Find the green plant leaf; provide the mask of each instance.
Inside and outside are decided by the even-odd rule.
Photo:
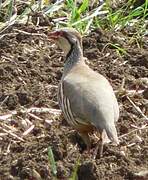
[[[74,5],[74,1],[72,0],[66,0],[67,4],[68,7],[72,9],[73,9]]]
[[[49,145],[48,150],[48,156],[49,162],[51,166],[51,170],[54,176],[58,175],[57,174],[57,169],[56,164],[53,153],[52,149]]]
[[[137,8],[130,13],[129,16],[129,17],[134,18],[132,17],[137,17],[144,14],[144,8],[143,7],[139,7]]]

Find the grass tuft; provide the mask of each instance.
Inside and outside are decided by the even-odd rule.
[[[37,0],[39,1],[31,0],[27,1],[27,0],[22,1],[16,0],[7,0],[0,3],[0,33],[4,28],[4,30],[15,23],[21,24],[20,23],[26,24],[27,23],[34,23],[32,19],[35,15],[38,19],[38,22],[34,25],[38,26],[40,21],[41,16],[45,18],[50,22],[52,21],[54,27],[73,27],[80,31],[83,34],[87,33],[92,30],[96,28],[100,28],[115,31],[120,31],[125,28],[132,32],[134,28],[138,35],[139,34],[144,35],[147,31],[146,22],[148,14],[148,0],[145,0],[145,2],[137,7],[135,5],[135,1],[129,0],[121,6],[116,8],[113,7],[113,2],[110,0],[104,0],[103,4],[96,3],[94,9],[91,1],[85,0],[80,3],[76,0],[65,0],[67,1],[61,0],[54,2],[56,3],[51,3],[47,0]],[[40,13],[40,17],[38,16]]]

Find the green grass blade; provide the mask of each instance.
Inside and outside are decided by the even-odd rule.
[[[87,33],[90,27],[93,22],[93,19],[90,19],[87,23],[86,28],[85,26],[84,34]]]
[[[120,47],[118,46],[120,45],[109,43],[110,46],[116,49],[119,53],[120,54],[122,55],[127,54],[125,49],[124,49]]]
[[[72,24],[72,26],[76,25],[83,22],[84,21],[90,20],[91,19],[99,15],[100,14],[105,14],[109,12],[107,11],[100,11],[104,5],[103,3],[102,5],[97,8],[91,15],[88,15],[80,20]]]
[[[74,9],[73,8],[75,5],[73,0],[66,0],[67,4],[67,5],[70,9]]]
[[[144,18],[147,17],[148,11],[148,0],[145,1],[144,14]]]
[[[64,6],[61,4],[55,4],[53,5],[49,5],[44,11],[43,9],[44,14],[50,14],[57,11]]]
[[[56,162],[55,161],[53,152],[51,147],[49,145],[48,150],[48,158],[51,168],[51,170],[54,176],[56,177],[57,175],[57,169]]]
[[[6,12],[5,19],[10,20],[11,16],[12,16],[13,8],[14,0],[10,0],[7,11]]]
[[[143,7],[139,7],[137,8],[130,13],[129,16],[132,20],[133,17],[137,17],[144,14],[144,8]]]
[[[6,0],[2,3],[2,7],[0,8],[5,8],[8,4],[9,6],[10,1],[11,0]]]
[[[82,4],[78,10],[79,15],[80,14],[84,12],[86,12],[84,11],[88,8],[89,2],[88,0],[84,0]]]

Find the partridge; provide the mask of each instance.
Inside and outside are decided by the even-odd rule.
[[[91,146],[89,134],[93,133],[94,131],[98,131],[100,134],[100,139],[98,144],[99,148],[99,155],[102,156],[104,141],[105,133],[109,139],[113,142],[117,144],[119,143],[116,129],[115,124],[119,117],[119,109],[117,101],[112,87],[109,82],[105,77],[98,73],[94,71],[86,65],[85,60],[86,59],[83,55],[82,38],[79,32],[74,29],[70,28],[62,28],[48,34],[49,39],[53,39],[60,49],[62,49],[66,57],[64,67],[63,74],[61,80],[59,84],[58,93],[58,99],[60,108],[63,112],[64,116],[67,121],[80,135],[84,141],[87,146],[87,149],[90,150]]]

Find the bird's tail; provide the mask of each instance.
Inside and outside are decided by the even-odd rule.
[[[114,125],[110,125],[105,128],[108,138],[113,142],[117,144],[119,144],[119,140],[117,135],[117,131],[115,125],[113,124]]]

